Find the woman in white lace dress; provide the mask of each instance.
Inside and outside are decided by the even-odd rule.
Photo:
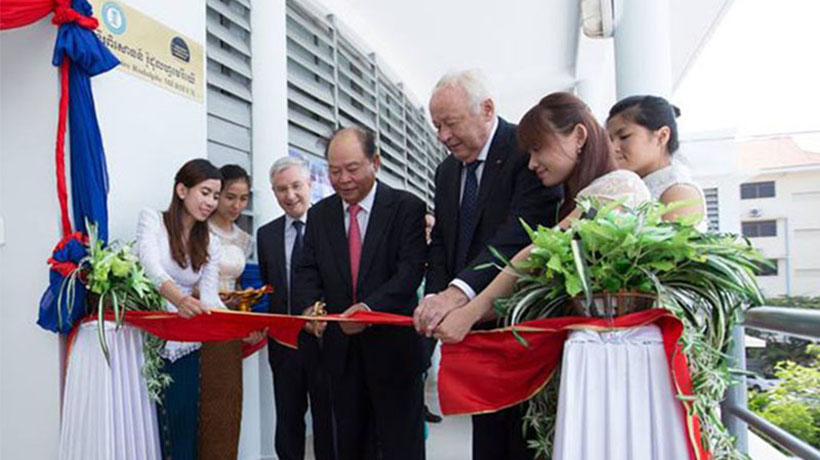
[[[692,178],[688,169],[679,161],[673,158],[679,146],[676,117],[680,115],[679,109],[660,96],[631,96],[620,101],[611,108],[606,125],[619,166],[639,174],[646,184],[654,200],[667,204],[678,201],[684,201],[694,203],[669,212],[664,218],[670,220],[686,215],[695,214],[702,216],[696,227],[702,231],[706,231],[707,227],[705,199],[702,189]]]
[[[195,159],[186,163],[176,174],[171,203],[167,211],[143,210],[139,216],[137,234],[139,257],[147,275],[167,301],[167,309],[187,318],[206,313],[212,308],[225,308],[218,296],[220,244],[218,239],[210,237],[207,220],[216,208],[221,187],[221,175],[216,167],[205,159]],[[174,381],[163,391],[162,404],[157,407],[163,459],[192,460],[198,458],[197,443],[199,411],[200,357],[200,343],[168,341],[162,354],[165,359],[165,369]]]
[[[237,459],[242,414],[243,386],[242,346],[240,340],[204,343],[201,352],[201,364],[200,453],[200,460]],[[250,196],[250,178],[244,169],[236,165],[225,165],[219,169],[223,180],[217,208],[208,221],[211,237],[220,241],[219,292],[225,292],[239,289],[239,279],[245,268],[247,258],[251,255],[252,237],[235,223],[247,206]],[[248,343],[260,341],[264,336],[260,333],[256,333],[245,339]]]
[[[676,400],[668,369],[660,330],[655,325],[604,332],[579,328],[570,333],[564,345],[557,417],[552,460],[632,459],[661,460],[682,460],[688,458],[681,406]],[[624,199],[624,205],[633,207],[650,199],[646,186],[634,172],[618,168],[605,132],[582,101],[569,93],[554,93],[544,98],[524,116],[518,126],[519,144],[531,154],[530,167],[547,187],[563,183],[565,190],[565,202],[561,209],[561,227],[567,226],[582,213],[575,205],[575,198],[592,197],[602,201]],[[493,318],[493,300],[512,294],[516,277],[505,270],[501,272],[489,286],[465,306],[450,312],[436,330],[435,335],[447,344],[461,341],[476,322]],[[525,260],[533,246],[529,246],[514,256],[513,261]]]

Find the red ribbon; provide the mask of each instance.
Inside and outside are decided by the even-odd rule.
[[[66,236],[71,234],[71,223],[68,216],[67,193],[64,153],[65,137],[69,95],[69,71],[70,59],[65,55],[60,68],[61,94],[60,98],[55,155],[57,188],[61,217],[61,223],[63,235]]]
[[[471,332],[462,343],[443,345],[439,378],[439,396],[443,413],[447,415],[489,413],[518,404],[531,398],[547,384],[560,363],[563,345],[569,331],[576,329],[597,329],[630,328],[654,323],[661,329],[672,380],[680,396],[693,396],[693,388],[686,358],[679,341],[684,325],[670,312],[663,309],[652,309],[619,317],[611,324],[600,318],[566,317],[531,321],[518,325],[514,328],[529,344],[525,347],[514,336],[510,328]],[[130,311],[125,313],[125,322],[167,340],[199,342],[229,340],[245,337],[252,332],[268,328],[270,337],[284,345],[296,348],[300,331],[308,321],[355,322],[376,325],[413,326],[412,317],[367,311],[358,312],[351,316],[331,315],[318,317],[212,310],[210,314],[202,314],[189,319],[167,312]],[[708,460],[710,455],[701,442],[699,421],[689,401],[679,400],[683,407],[690,458],[697,460]],[[114,320],[113,312],[105,315],[106,320]]]
[[[672,381],[680,396],[693,396],[693,388],[686,358],[679,342],[684,325],[670,312],[663,309],[652,309],[619,317],[611,324],[601,318],[565,317],[531,321],[518,325],[514,328],[529,344],[525,347],[515,338],[510,328],[471,332],[462,343],[443,345],[438,387],[442,411],[445,415],[487,413],[516,405],[533,397],[549,382],[559,365],[563,352],[563,345],[569,331],[577,329],[598,329],[629,328],[651,324],[657,325],[661,330]],[[699,421],[693,410],[691,401],[679,400],[683,408],[690,458],[697,460],[706,460],[711,457],[701,442]]]
[[[70,2],[69,0],[59,0],[57,5],[54,10],[54,15],[52,19],[52,23],[58,26],[65,23],[75,22],[80,26],[84,28],[94,30],[100,25],[96,18],[84,16],[69,6]]]

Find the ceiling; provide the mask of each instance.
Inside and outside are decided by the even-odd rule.
[[[479,68],[484,71],[493,88],[500,115],[515,121],[538,99],[549,92],[572,88],[578,76],[580,0],[420,0],[409,1],[387,0],[320,0],[315,6],[321,10],[334,14],[347,32],[358,35],[415,98],[417,103],[426,105],[432,88],[441,75],[449,70]],[[673,83],[676,87],[731,3],[731,0],[669,0]],[[614,78],[614,70],[593,71],[592,78]],[[600,56],[592,55],[586,59],[601,61]],[[615,99],[613,93],[605,99]]]

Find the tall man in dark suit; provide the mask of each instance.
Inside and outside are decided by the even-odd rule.
[[[522,218],[531,225],[553,225],[562,196],[561,188],[545,188],[527,166],[529,157],[517,147],[516,127],[496,115],[494,102],[480,74],[475,70],[445,75],[434,89],[430,103],[430,114],[440,140],[451,153],[437,168],[435,179],[435,225],[433,229],[426,276],[426,295],[415,312],[414,321],[419,332],[431,337],[443,318],[451,311],[463,306],[491,282],[497,273],[496,269],[474,270],[474,266],[495,261],[488,249],[489,245],[510,257],[531,242],[518,219]],[[473,460],[527,459],[533,457],[522,435],[521,418],[523,411],[521,405],[492,414],[473,416]]]
[[[294,297],[300,305],[309,305],[318,300],[324,300],[328,312],[349,315],[366,310],[412,315],[417,303],[416,290],[423,278],[427,249],[425,238],[425,204],[411,193],[394,189],[376,180],[380,159],[372,133],[359,128],[344,128],[333,135],[326,149],[330,179],[336,194],[321,201],[310,209],[304,250],[294,286]],[[330,372],[340,460],[359,460],[369,458],[420,460],[425,457],[424,445],[422,373],[425,361],[421,338],[410,327],[366,326],[352,321],[328,325],[323,336],[324,363]]]
[[[314,448],[316,460],[334,460],[333,433],[329,378],[321,365],[319,343],[316,334],[322,333],[313,329],[316,325],[311,323],[299,338],[299,350],[293,350],[269,339],[269,360],[273,374],[276,418],[275,447],[279,460],[303,460],[305,452],[305,416],[309,398],[313,424]],[[282,314],[303,314],[303,308],[296,308],[292,301],[293,269],[303,249],[304,231],[310,199],[311,184],[309,171],[304,161],[291,157],[284,157],[274,163],[270,171],[270,177],[274,194],[285,215],[261,227],[257,234],[258,257],[262,281],[273,286],[274,290],[270,297],[270,312]]]

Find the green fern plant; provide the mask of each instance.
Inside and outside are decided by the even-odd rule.
[[[514,331],[517,324],[530,320],[569,315],[570,299],[589,297],[590,293],[641,293],[656,297],[657,305],[674,313],[684,324],[682,343],[689,365],[694,387],[693,408],[702,421],[702,441],[716,459],[741,459],[746,457],[734,448],[731,437],[720,422],[718,407],[726,389],[735,381],[727,353],[732,329],[740,321],[744,306],[763,303],[754,273],[765,260],[746,240],[732,234],[702,233],[693,227],[701,216],[687,217],[674,222],[664,221],[663,215],[688,203],[646,203],[635,209],[626,208],[620,200],[602,206],[593,200],[584,200],[578,204],[585,213],[585,218],[577,220],[567,229],[539,227],[534,229],[522,222],[534,245],[528,259],[512,265],[498,253],[498,269],[506,266],[517,275],[516,288],[511,296],[495,301],[495,311]],[[530,402],[525,429],[531,435],[530,445],[540,458],[550,459],[558,383],[552,382]],[[584,251],[573,250],[573,239],[582,242]]]

